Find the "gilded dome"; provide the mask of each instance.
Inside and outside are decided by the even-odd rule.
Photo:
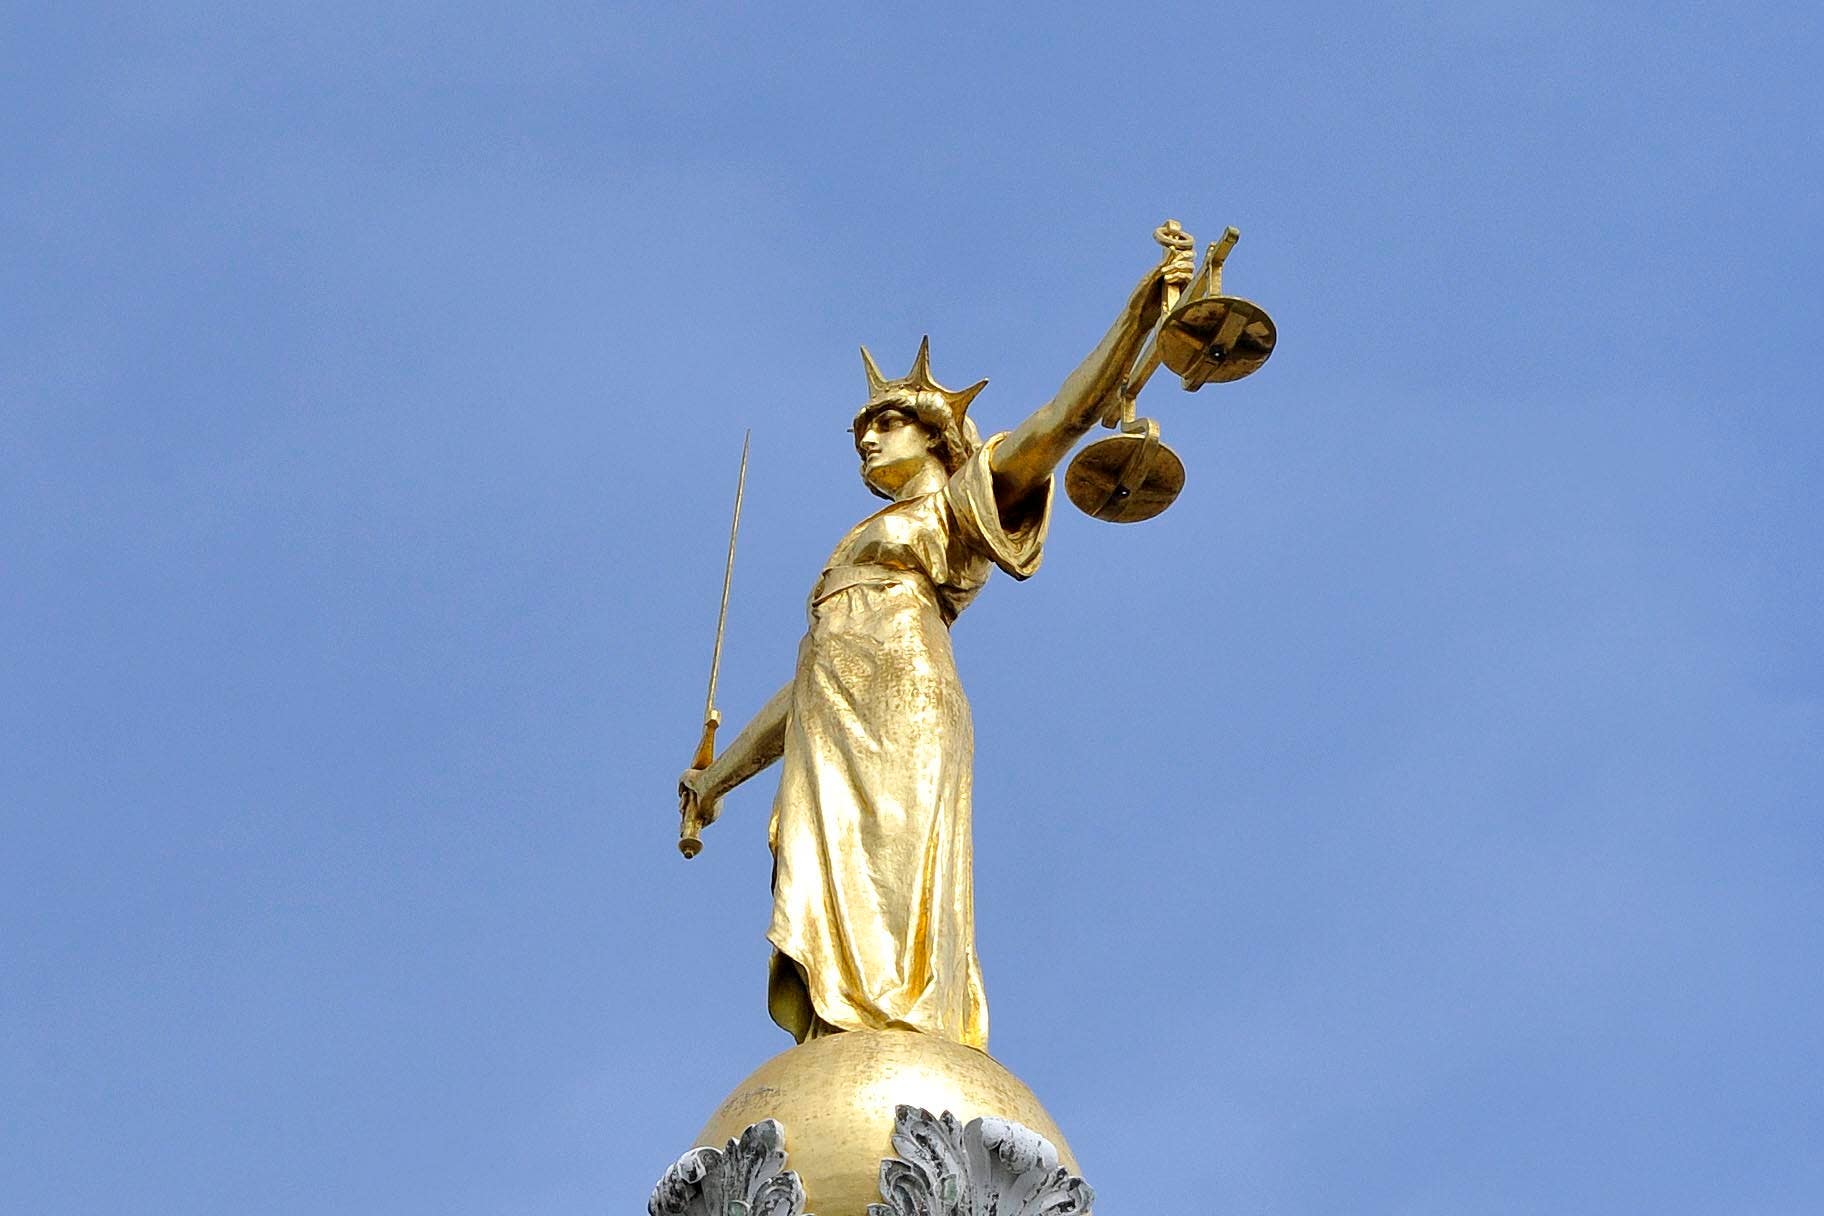
[[[1078,1174],[1075,1159],[1058,1128],[1028,1088],[1015,1076],[984,1053],[933,1035],[890,1030],[845,1032],[804,1042],[769,1060],[737,1087],[712,1115],[694,1143],[719,1148],[750,1125],[771,1117],[784,1126],[787,1167],[798,1172],[806,1193],[805,1210],[815,1216],[864,1216],[868,1203],[879,1202],[878,1180],[881,1160],[895,1155],[891,1142],[896,1106],[909,1104],[937,1114],[947,1110],[963,1122],[982,1116],[1000,1117],[1023,1125],[1052,1142],[1066,1171]]]

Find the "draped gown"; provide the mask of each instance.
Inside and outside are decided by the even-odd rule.
[[[768,833],[774,860],[770,1013],[800,1040],[837,1030],[896,1028],[922,1031],[985,1049],[989,1023],[974,939],[971,815],[973,736],[970,711],[955,670],[948,627],[997,567],[1022,580],[1037,570],[1052,506],[1050,482],[1007,520],[996,508],[989,462],[996,435],[935,492],[893,503],[859,523],[837,546],[809,599],[809,628],[798,649],[778,788]]]

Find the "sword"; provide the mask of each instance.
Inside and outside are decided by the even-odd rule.
[[[751,427],[745,435],[738,479],[708,687],[702,732],[690,768],[700,770],[708,767],[714,759],[716,733],[722,718],[715,704],[720,661],[728,608],[751,437]],[[694,858],[701,850],[702,808],[696,797],[688,791],[680,791],[681,821],[678,846],[685,859]]]

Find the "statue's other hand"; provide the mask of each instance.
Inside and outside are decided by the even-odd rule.
[[[693,804],[697,811],[698,822],[705,826],[714,822],[720,817],[722,807],[720,795],[714,791],[705,778],[706,769],[687,768],[679,779],[679,790],[682,810],[688,810]]]

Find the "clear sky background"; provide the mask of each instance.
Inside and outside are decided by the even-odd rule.
[[[1179,504],[1152,523],[1116,528],[1059,505],[1044,570],[1025,585],[997,576],[954,634],[977,721],[978,918],[998,1057],[1031,1084],[1069,1135],[1106,1211],[1313,1214],[1809,1214],[1824,1211],[1824,423],[1819,414],[1824,26],[1814,4],[966,6],[242,5],[8,6],[0,76],[0,1207],[22,1213],[632,1213],[724,1094],[788,1040],[764,1015],[768,777],[736,795],[694,864],[677,858],[674,782],[696,738],[742,429],[754,447],[721,688],[737,721],[787,678],[810,583],[846,527],[871,509],[844,429],[864,390],[857,343],[897,374],[928,332],[940,380],[993,379],[973,411],[992,430],[1043,402],[1111,321],[1171,215],[1204,241],[1241,227],[1227,285],[1271,309],[1281,345],[1256,377],[1189,396],[1163,381],[1141,398],[1190,470]]]

